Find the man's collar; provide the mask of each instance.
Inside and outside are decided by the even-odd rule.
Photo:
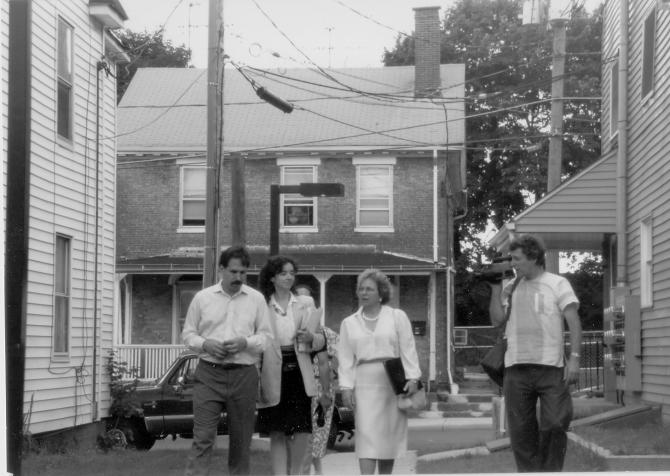
[[[240,294],[247,294],[247,286],[246,284],[242,284],[239,291],[233,294],[228,293],[223,287],[222,285],[222,281],[221,280],[217,283],[216,288],[216,292],[219,292],[224,294],[232,298]]]

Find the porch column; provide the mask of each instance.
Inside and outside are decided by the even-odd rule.
[[[113,290],[113,317],[112,340],[113,347],[123,343],[123,329],[122,320],[124,317],[124,313],[122,309],[121,297],[122,293],[121,287],[124,286],[124,280],[128,274],[125,273],[117,273],[115,276],[115,284]]]
[[[319,291],[321,307],[323,311],[321,314],[321,326],[325,326],[326,306],[326,284],[328,280],[332,277],[332,273],[314,273],[313,275],[319,282],[320,287],[320,291]]]
[[[545,267],[546,271],[555,274],[559,274],[559,250],[553,249],[547,249],[545,252]]]
[[[432,272],[430,276],[429,289],[429,345],[428,388],[430,391],[430,382],[436,381],[436,309],[437,305],[436,301],[437,293],[436,273]]]
[[[125,295],[125,303],[123,319],[123,330],[122,344],[132,344],[132,289],[133,275],[127,275],[123,281],[124,286],[123,291]]]

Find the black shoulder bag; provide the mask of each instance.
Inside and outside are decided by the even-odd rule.
[[[511,313],[512,301],[512,295],[520,280],[520,277],[517,277],[512,286],[508,299],[508,304],[504,320],[499,326],[499,332],[495,344],[486,354],[480,362],[484,371],[497,385],[502,386],[504,377],[505,368],[504,359],[507,348],[507,341],[505,337],[505,329]]]

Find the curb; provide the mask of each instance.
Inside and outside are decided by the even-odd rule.
[[[426,462],[433,461],[443,459],[454,458],[463,456],[486,455],[490,454],[490,451],[484,446],[475,447],[455,450],[452,450],[426,454],[418,457],[416,460]]]
[[[437,429],[443,431],[455,428],[484,429],[493,429],[493,421],[491,417],[472,417],[470,418],[442,418],[438,419],[428,418],[417,418],[409,419],[408,424],[408,428],[413,429],[421,429],[425,430],[430,429]]]

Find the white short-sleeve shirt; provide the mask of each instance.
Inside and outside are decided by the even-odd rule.
[[[567,279],[552,273],[544,272],[533,280],[522,278],[512,294],[512,307],[510,317],[506,327],[507,347],[505,358],[505,366],[527,363],[563,367],[564,363],[563,312],[568,305],[574,303],[578,305],[579,301]],[[506,309],[512,281],[505,288],[502,294],[503,307]]]

